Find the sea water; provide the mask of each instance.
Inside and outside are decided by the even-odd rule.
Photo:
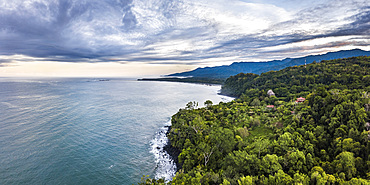
[[[171,179],[175,173],[176,167],[162,147],[168,143],[165,133],[170,121],[171,116],[190,101],[198,101],[200,106],[208,99],[216,103],[222,101],[226,102],[232,99],[217,94],[221,86],[210,86],[194,84],[167,82],[153,82],[137,81],[133,79],[90,79],[78,78],[34,79],[0,78],[0,184],[137,184],[143,175],[147,175],[151,177]]]

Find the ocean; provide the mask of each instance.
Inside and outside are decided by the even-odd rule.
[[[168,142],[165,136],[166,126],[170,125],[170,117],[190,101],[197,101],[201,107],[207,99],[216,103],[229,101],[233,98],[218,95],[221,86],[212,86],[184,83],[138,81],[131,79],[59,78],[26,79],[18,78],[0,78],[0,184],[133,184],[137,184],[143,175],[149,175],[150,177],[171,179],[175,173],[176,167],[167,154],[163,150],[163,146]]]

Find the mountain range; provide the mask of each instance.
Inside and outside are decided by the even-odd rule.
[[[199,68],[195,69],[195,70],[167,75],[169,77],[183,77],[206,78],[225,79],[231,76],[236,75],[240,73],[252,73],[259,74],[270,71],[276,71],[292,66],[304,65],[306,63],[308,64],[314,62],[314,61],[319,62],[323,60],[328,60],[344,58],[360,56],[370,56],[370,51],[366,51],[359,49],[354,49],[352,50],[346,50],[335,52],[329,52],[325,54],[317,55],[311,55],[303,57],[297,58],[288,58],[281,60],[275,60],[264,62],[235,62],[230,65],[226,65],[220,66]]]

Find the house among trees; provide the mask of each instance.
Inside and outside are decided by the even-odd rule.
[[[370,131],[370,123],[368,121],[365,125],[366,130],[369,131]]]
[[[267,94],[270,96],[275,96],[275,94],[272,90],[268,90]]]
[[[270,109],[274,109],[274,105],[267,105],[266,108],[272,110]]]
[[[301,97],[299,98],[297,98],[296,103],[301,103],[305,101],[305,98]]]

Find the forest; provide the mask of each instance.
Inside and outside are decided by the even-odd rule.
[[[190,102],[172,117],[172,125],[168,135],[172,147],[179,151],[178,161],[180,169],[172,180],[167,182],[163,179],[151,179],[144,176],[139,184],[236,184],[240,185],[261,184],[370,184],[370,57],[352,57],[354,58],[339,59],[286,68],[282,70],[264,73],[260,75],[242,73],[228,78],[222,88],[222,93],[239,97],[231,102],[214,105],[210,100],[204,102],[205,107],[199,109],[196,102]]]

